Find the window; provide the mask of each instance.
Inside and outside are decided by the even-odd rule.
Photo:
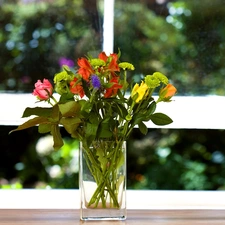
[[[183,177],[178,181],[187,185],[173,185],[171,187],[193,189],[214,189],[223,188],[225,182],[223,178],[225,153],[223,149],[224,143],[223,139],[225,123],[223,117],[225,110],[223,106],[225,102],[224,93],[224,29],[225,12],[222,0],[209,1],[205,0],[203,5],[200,1],[189,0],[185,1],[157,0],[153,1],[123,0],[78,0],[34,1],[9,1],[1,3],[2,14],[0,18],[0,22],[3,28],[0,32],[0,59],[2,66],[0,70],[0,101],[3,106],[0,113],[1,133],[1,140],[9,140],[10,143],[22,143],[23,149],[11,158],[10,165],[14,168],[12,172],[5,171],[6,166],[5,157],[11,157],[5,141],[3,147],[5,156],[1,160],[0,178],[5,174],[11,179],[17,174],[21,174],[28,184],[40,178],[31,171],[32,176],[27,179],[24,170],[25,163],[21,157],[26,152],[29,157],[25,156],[25,161],[30,161],[26,166],[31,170],[34,164],[43,164],[43,159],[36,155],[37,160],[32,161],[35,157],[31,153],[40,137],[35,130],[28,131],[8,137],[8,131],[15,125],[21,124],[20,118],[23,110],[28,104],[33,105],[34,101],[30,93],[36,80],[46,77],[52,79],[55,73],[60,70],[60,65],[62,61],[73,64],[75,59],[89,52],[94,54],[99,52],[102,48],[108,52],[113,48],[115,52],[120,49],[122,53],[122,58],[133,63],[136,69],[134,74],[129,74],[138,83],[144,75],[159,71],[168,75],[179,91],[175,101],[168,105],[159,105],[159,112],[165,106],[167,112],[175,122],[161,130],[149,124],[149,135],[144,137],[135,131],[130,144],[134,146],[141,146],[138,157],[133,151],[131,155],[131,163],[137,163],[139,168],[130,172],[130,184],[137,188],[168,188],[159,177],[167,171],[175,180],[182,176],[172,171],[173,165],[178,165]],[[49,176],[50,164],[46,174],[47,165],[40,174],[42,180]],[[150,173],[155,182],[152,186],[147,178]],[[151,149],[151,153],[146,152],[144,144]],[[24,136],[29,136],[30,140],[23,140]],[[149,163],[153,166],[148,169]],[[115,22],[112,30],[112,22]],[[149,147],[152,143],[154,148]]]

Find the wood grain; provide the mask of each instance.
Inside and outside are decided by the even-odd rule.
[[[88,222],[80,221],[79,216],[79,210],[55,209],[49,210],[51,209],[0,209],[0,225],[4,224],[11,225],[55,225],[59,224],[66,225],[76,225],[80,224],[103,225],[119,224],[134,225],[132,224],[141,225],[156,225],[160,224],[165,225],[193,225],[197,224],[206,225],[212,224],[213,225],[220,225],[225,224],[225,210],[128,210],[128,216],[126,221],[94,221]]]

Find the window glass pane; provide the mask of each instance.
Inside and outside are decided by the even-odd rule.
[[[159,70],[169,76],[181,95],[206,95],[213,94],[224,95],[224,68],[223,64],[224,54],[224,9],[222,0],[208,0],[200,1],[192,0],[180,1],[158,0],[153,1],[145,0],[115,0],[114,48],[117,53],[119,47],[122,52],[122,59],[133,63],[136,68],[134,78],[137,82],[145,75]],[[47,78],[52,79],[55,73],[60,71],[60,61],[69,62],[72,67],[77,58],[89,53],[96,55],[102,48],[102,33],[103,1],[87,0],[56,0],[40,1],[28,0],[14,1],[0,1],[1,10],[0,19],[1,28],[0,35],[0,91],[31,92],[37,79]],[[219,130],[157,129],[149,129],[149,134],[144,137],[136,129],[129,141],[128,188],[161,189],[224,189],[225,158],[224,147],[224,131]],[[76,160],[78,156],[72,152],[77,150],[77,143],[71,148],[67,146],[73,145],[65,131],[63,135],[67,143],[59,152],[53,151],[46,143],[49,137],[38,134],[37,127],[9,135],[7,134],[13,127],[1,126],[2,154],[0,166],[0,188],[8,188],[15,184],[25,188],[31,187],[78,188]],[[40,148],[44,145],[45,149]]]
[[[115,49],[120,48],[122,51],[122,58],[133,62],[136,68],[136,74],[135,78],[140,79],[140,75],[152,73],[155,71],[160,71],[166,74],[172,81],[178,89],[179,95],[212,95],[210,94],[224,95],[225,91],[224,87],[225,83],[224,75],[225,73],[224,60],[225,44],[225,15],[225,8],[223,7],[224,1],[220,0],[213,1],[209,0],[200,1],[192,0],[181,1],[159,0],[151,1],[145,0],[141,1],[135,0],[116,0],[115,9]]]
[[[70,67],[74,68],[74,64],[77,58],[82,56],[88,52],[94,54],[102,49],[102,29],[103,1],[91,0],[93,1],[85,0],[27,0],[15,1],[0,1],[1,8],[0,21],[1,26],[0,35],[0,61],[1,65],[0,70],[0,91],[15,91],[30,92],[33,88],[33,84],[39,79],[47,78],[52,79],[55,73],[60,71],[60,67],[62,63],[67,63]]]

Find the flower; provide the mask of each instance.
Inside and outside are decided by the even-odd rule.
[[[56,74],[54,78],[55,90],[55,91],[61,95],[69,92],[68,85],[73,80],[73,76],[71,76],[71,75],[67,73],[67,69],[69,69],[65,66],[64,68],[65,70],[61,72]]]
[[[91,76],[91,79],[93,87],[97,89],[100,89],[101,85],[101,84],[100,80],[98,76],[94,74],[94,75]]]
[[[170,98],[175,95],[175,94],[177,91],[177,89],[171,84],[169,84],[163,89],[162,90],[160,93],[160,95],[165,92],[164,98]]]
[[[23,117],[35,116],[19,126],[14,131],[25,129],[38,125],[38,129],[40,133],[50,133],[53,137],[53,145],[54,149],[59,149],[64,145],[60,130],[61,125],[74,138],[82,141],[82,147],[88,167],[93,166],[91,173],[93,178],[97,185],[96,189],[86,207],[98,207],[101,198],[102,208],[107,208],[106,200],[110,198],[110,203],[115,209],[120,207],[118,196],[120,185],[125,183],[124,176],[112,180],[125,160],[123,154],[122,143],[127,140],[136,125],[144,135],[148,130],[144,122],[151,121],[157,125],[166,125],[173,122],[171,118],[164,113],[156,112],[156,107],[159,102],[169,102],[177,90],[169,81],[165,75],[157,71],[151,75],[146,75],[140,84],[137,83],[133,85],[127,81],[127,73],[134,70],[134,66],[128,62],[120,62],[120,51],[118,54],[114,53],[107,56],[105,52],[101,52],[95,59],[91,56],[85,58],[83,57],[77,60],[78,68],[76,72],[71,71],[68,65],[64,65],[61,72],[54,75],[54,91],[58,93],[60,97],[58,101],[53,97],[53,88],[50,82],[44,78],[43,83],[39,80],[35,85],[35,89],[33,93],[39,100],[46,100],[52,107],[44,107],[26,108],[23,114]],[[153,98],[153,93],[157,91],[159,87],[159,96],[157,101]],[[131,89],[131,95],[127,94]]]
[[[131,93],[131,96],[135,101],[137,103],[144,99],[144,97],[149,89],[149,88],[146,83],[145,84],[143,80],[140,86],[138,85],[140,84],[135,84]]]
[[[157,102],[162,101],[167,102],[171,101],[170,99],[176,94],[177,90],[172,84],[168,84],[167,86],[160,90],[159,95],[159,100],[158,98]]]
[[[131,63],[125,62],[121,62],[120,64],[119,62],[119,67],[123,69],[123,70],[127,70],[125,69],[130,70],[134,70],[135,69],[133,65]]]
[[[70,92],[76,95],[77,94],[79,94],[80,97],[83,98],[85,94],[84,90],[83,89],[82,85],[78,78],[75,77],[70,83]]]
[[[60,67],[65,66],[63,65],[67,65],[67,66],[72,68],[73,66],[74,68],[74,61],[72,59],[64,58],[66,57],[62,57],[59,59],[59,63]]]
[[[89,76],[94,73],[94,72],[91,66],[89,61],[85,58],[81,58],[80,60],[79,58],[77,62],[80,67],[78,71],[79,74],[82,75],[82,78],[87,81],[89,80]]]
[[[48,79],[43,79],[43,81],[42,83],[39,79],[35,84],[35,89],[33,90],[33,94],[35,97],[36,95],[38,99],[42,101],[43,100],[47,100],[52,96],[53,90],[52,84],[50,83]]]
[[[66,130],[73,138],[77,138],[81,141],[87,141],[88,146],[94,140],[98,139],[117,140],[127,140],[134,127],[138,126],[140,130],[144,135],[147,131],[147,126],[143,123],[150,120],[157,125],[164,125],[172,123],[172,119],[165,114],[155,112],[157,103],[169,101],[176,92],[176,88],[170,83],[165,75],[157,71],[151,75],[146,75],[140,84],[137,83],[132,86],[127,81],[127,72],[134,70],[134,66],[128,62],[122,62],[119,60],[121,53],[114,53],[107,56],[105,52],[100,52],[98,57],[82,57],[77,60],[78,68],[76,72],[71,71],[67,65],[63,66],[62,71],[54,75],[54,90],[61,96],[57,102],[53,96],[53,88],[49,80],[44,79],[42,83],[39,79],[35,85],[35,89],[33,93],[38,99],[48,101],[52,106],[51,108],[47,107],[40,110],[40,107],[25,109],[23,117],[36,116],[18,127],[16,130],[25,129],[29,127],[39,125],[40,133],[49,132],[53,135],[55,149],[62,147],[63,143],[59,128],[63,125]],[[160,85],[159,97],[156,102],[152,95]],[[127,96],[128,90],[131,90],[131,95]]]
[[[123,86],[118,83],[118,78],[116,77],[114,77],[108,82],[112,85],[108,88],[106,88],[104,96],[105,98],[109,98],[116,95],[119,89],[121,89]]]

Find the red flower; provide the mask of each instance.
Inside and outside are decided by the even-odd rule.
[[[109,60],[109,64],[107,66],[107,70],[111,72],[112,76],[116,75],[115,74],[114,72],[116,71],[120,71],[120,69],[117,62],[118,60],[118,55],[115,53],[109,55],[111,56],[107,56],[105,52],[101,52],[99,55],[99,59],[100,59],[106,62]]]
[[[94,74],[94,72],[89,62],[86,58],[79,58],[77,62],[80,67],[78,70],[78,72],[82,77],[84,80],[89,81],[89,78],[91,74]]]
[[[73,81],[70,82],[70,91],[74,94],[79,94],[82,99],[83,97],[85,94],[85,93],[81,84],[81,82],[77,83],[78,78],[75,77]]]
[[[110,54],[111,59],[112,58],[109,64],[108,68],[111,72],[116,71],[120,71],[120,69],[117,62],[118,60],[118,55],[114,53],[115,54]]]
[[[110,81],[111,84],[112,82],[112,86],[110,88],[106,88],[106,91],[104,95],[105,98],[109,98],[116,95],[118,91],[119,88],[120,90],[123,86],[118,83],[118,79],[117,77],[113,77]]]
[[[101,52],[99,55],[99,59],[100,59],[106,62],[108,58],[108,57],[105,52]]]

